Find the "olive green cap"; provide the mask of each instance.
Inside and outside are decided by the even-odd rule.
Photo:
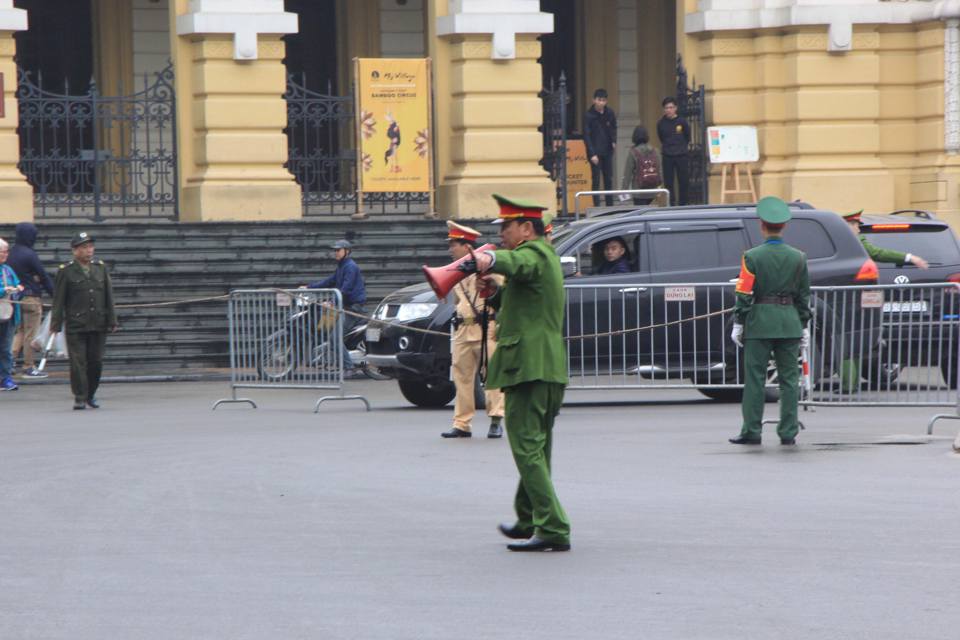
[[[497,219],[501,222],[509,220],[526,219],[543,219],[543,212],[547,207],[525,200],[510,198],[497,194],[492,195],[500,207],[499,218]]]
[[[757,205],[757,213],[760,219],[769,224],[786,224],[792,217],[788,205],[781,199],[773,196],[769,196],[760,200]]]
[[[842,218],[847,221],[859,221],[862,215],[864,210],[862,209],[855,211],[841,214]]]

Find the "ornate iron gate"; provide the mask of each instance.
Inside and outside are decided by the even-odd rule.
[[[543,104],[543,152],[542,165],[556,185],[557,200],[560,204],[560,215],[566,216],[568,212],[566,195],[567,189],[567,105],[568,99],[565,73],[561,72],[559,82],[555,83],[551,78],[549,85],[541,93]]]
[[[705,86],[701,85],[692,87],[688,84],[687,72],[683,64],[682,57],[678,54],[676,66],[678,114],[689,122],[691,133],[688,160],[690,177],[688,194],[689,204],[706,204],[709,200],[709,161],[706,140],[705,101]]]
[[[359,210],[357,187],[357,156],[355,134],[355,106],[353,96],[336,96],[329,82],[327,95],[307,89],[304,75],[300,74],[299,80],[293,74],[288,74],[286,91],[287,115],[288,160],[286,166],[301,187],[304,215],[351,213]],[[365,212],[425,212],[429,203],[429,193],[364,193],[363,202]]]
[[[19,168],[34,189],[35,211],[39,218],[90,218],[98,222],[106,218],[176,218],[178,198],[176,112],[173,67],[171,63],[152,80],[144,73],[142,90],[130,95],[113,97],[100,95],[93,80],[84,93],[72,96],[68,85],[62,94],[43,89],[40,76],[35,83],[28,72],[18,69],[18,88],[20,157]]]

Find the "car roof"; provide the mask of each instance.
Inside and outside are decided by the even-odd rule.
[[[695,213],[698,220],[703,220],[756,217],[756,203],[751,203],[738,204],[692,205],[680,207],[648,207],[610,210],[597,215],[569,222],[565,227],[580,229],[606,222],[610,223],[631,220],[640,216],[645,220],[669,220],[682,216],[689,217],[691,213]],[[808,217],[832,215],[840,219],[835,213],[816,209],[807,203],[799,202],[787,203],[797,217]]]

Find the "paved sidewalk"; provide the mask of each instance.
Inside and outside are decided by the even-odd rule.
[[[739,407],[705,401],[691,392],[655,392],[645,404],[595,404],[627,395],[572,392],[558,423],[554,463],[558,492],[573,524],[573,551],[568,554],[511,554],[494,526],[510,517],[516,476],[506,440],[442,440],[453,410],[422,410],[407,406],[391,382],[349,384],[368,394],[375,410],[366,414],[359,403],[330,403],[314,415],[312,392],[249,391],[261,408],[232,405],[210,411],[211,402],[229,394],[225,383],[112,384],[101,389],[102,410],[72,412],[68,387],[43,384],[0,395],[0,634],[2,639],[480,639],[896,639],[953,639],[960,631],[960,460],[950,449],[959,422],[940,423],[933,439],[923,437],[929,409],[825,409],[802,415],[808,427],[796,448],[781,448],[772,432],[760,448],[739,448],[725,443],[737,431]]]

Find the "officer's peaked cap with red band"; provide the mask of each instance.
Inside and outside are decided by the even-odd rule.
[[[493,194],[493,197],[500,207],[499,217],[494,222],[494,224],[512,220],[531,220],[536,219],[543,220],[544,212],[547,208],[538,204],[524,200],[508,198],[498,194]]]
[[[478,231],[472,228],[457,223],[449,219],[446,223],[448,230],[448,240],[462,240],[468,242],[475,242],[482,234]]]

